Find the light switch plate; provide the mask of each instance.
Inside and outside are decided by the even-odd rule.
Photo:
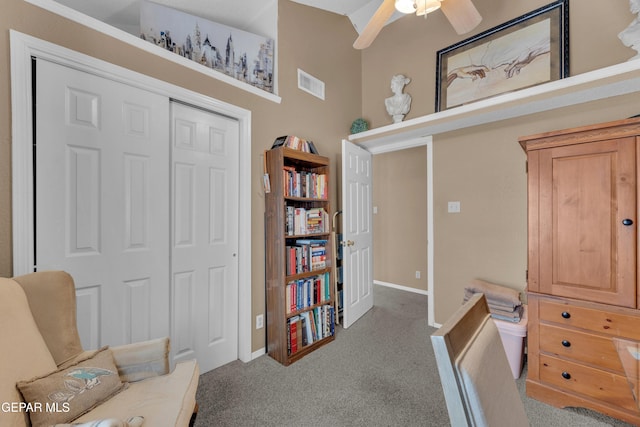
[[[448,204],[448,213],[459,213],[460,211],[460,202],[458,201],[449,201]]]

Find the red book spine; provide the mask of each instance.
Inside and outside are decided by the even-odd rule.
[[[292,354],[296,353],[298,349],[297,346],[297,323],[295,322],[290,322],[290,342],[291,354]]]

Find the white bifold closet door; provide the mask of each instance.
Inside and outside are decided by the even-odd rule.
[[[68,271],[76,282],[78,322],[84,348],[123,344],[164,336],[172,336],[172,360],[197,357],[203,373],[237,358],[238,226],[238,124],[236,120],[172,102],[165,96],[46,61],[37,59],[35,120],[36,162],[35,171],[36,264],[38,270],[57,269]]]
[[[176,338],[173,343],[175,361],[197,355],[202,373],[237,359],[238,333],[238,278],[239,126],[238,121],[189,106],[174,102],[171,104],[172,116],[173,195],[172,260],[173,334]]]
[[[169,136],[166,130],[169,113],[169,100],[162,96],[39,59],[36,66],[36,178],[36,264],[38,270],[59,269],[69,272],[76,282],[79,330],[84,348],[96,348],[105,344],[116,345],[169,335],[169,210]]]

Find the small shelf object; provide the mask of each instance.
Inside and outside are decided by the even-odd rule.
[[[265,152],[265,166],[271,190],[265,194],[266,303],[267,341],[267,350],[270,357],[285,365],[289,365],[305,355],[334,340],[335,334],[335,299],[333,261],[334,244],[331,237],[331,214],[329,198],[329,181],[330,163],[327,157],[280,146]]]

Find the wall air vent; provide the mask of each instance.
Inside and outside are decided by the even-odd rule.
[[[325,86],[324,82],[299,69],[298,70],[298,88],[315,96],[323,100],[325,99]]]

